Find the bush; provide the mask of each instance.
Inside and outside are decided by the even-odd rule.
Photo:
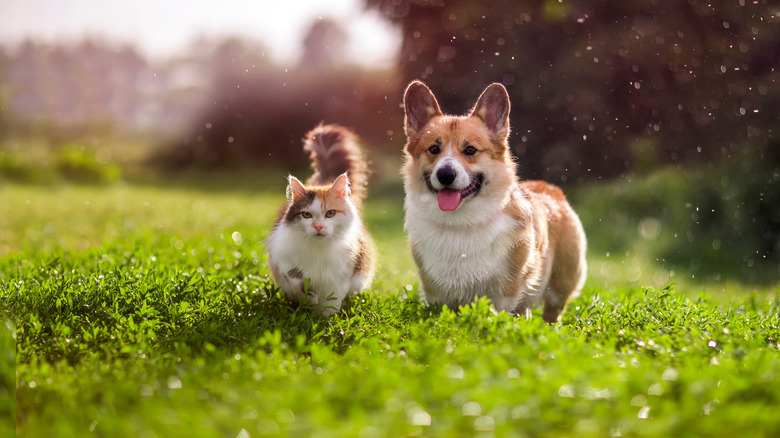
[[[732,160],[692,168],[668,167],[643,176],[627,175],[616,181],[589,187],[576,193],[574,197],[581,218],[588,234],[590,250],[594,253],[619,255],[627,252],[642,253],[670,268],[711,276],[716,279],[727,276],[744,281],[761,282],[775,280],[780,272],[780,162],[770,155],[779,147],[773,144],[747,149],[743,155]]]
[[[0,179],[5,179],[15,181],[29,182],[40,181],[44,179],[45,172],[34,165],[29,157],[20,155],[12,152],[0,150]]]
[[[121,176],[121,170],[117,164],[104,160],[99,159],[94,152],[81,146],[75,145],[69,145],[58,151],[55,157],[55,166],[59,174],[65,179],[77,182],[113,182],[118,180]]]

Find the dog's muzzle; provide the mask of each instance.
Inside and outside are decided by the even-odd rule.
[[[471,182],[466,188],[459,190],[446,187],[439,190],[435,189],[431,181],[431,172],[426,172],[422,175],[428,189],[437,196],[438,205],[441,211],[451,211],[456,210],[464,199],[469,196],[478,194],[484,183],[484,174],[478,173],[470,178]],[[443,167],[437,171],[436,176],[440,183],[444,183],[439,174],[449,167]],[[450,168],[454,174],[454,169]],[[445,172],[445,178],[448,176]],[[452,179],[454,182],[454,175]]]

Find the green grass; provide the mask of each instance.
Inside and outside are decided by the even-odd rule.
[[[175,184],[163,188],[137,185],[38,187],[12,185],[0,188],[0,301],[6,317],[16,328],[1,330],[0,437],[15,422],[17,436],[99,436],[112,437],[201,436],[251,437],[262,436],[530,436],[779,436],[780,424],[776,413],[780,397],[780,305],[774,293],[745,296],[739,288],[731,291],[741,298],[715,300],[696,291],[662,287],[646,288],[595,273],[558,326],[543,324],[538,308],[530,321],[492,312],[485,300],[457,312],[422,304],[402,227],[401,195],[398,187],[376,187],[365,214],[382,260],[373,290],[348,299],[343,312],[326,319],[286,304],[269,278],[262,241],[268,234],[283,194],[283,179],[271,178],[269,183],[246,182],[235,188],[191,189]]]
[[[15,375],[16,355],[15,328],[9,319],[0,321],[0,436],[11,436],[15,430],[16,410],[16,392]]]

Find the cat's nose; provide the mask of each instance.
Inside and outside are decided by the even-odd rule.
[[[324,225],[320,223],[315,223],[314,222],[313,227],[317,232],[320,232],[324,227]]]

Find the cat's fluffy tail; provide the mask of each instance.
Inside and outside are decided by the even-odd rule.
[[[366,195],[366,188],[369,172],[367,163],[359,144],[359,140],[356,134],[342,126],[334,124],[324,125],[320,124],[306,134],[303,140],[304,151],[308,154],[311,161],[311,166],[315,172],[308,181],[309,184],[320,185],[327,185],[334,181],[337,177],[346,172],[350,182],[351,198],[357,202],[358,207]]]

